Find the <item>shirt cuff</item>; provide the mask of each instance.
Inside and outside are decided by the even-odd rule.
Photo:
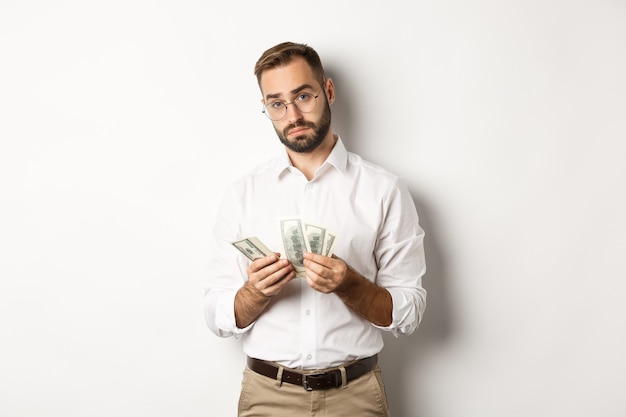
[[[238,328],[236,324],[234,309],[234,303],[236,292],[224,294],[220,299],[216,311],[216,315],[215,320],[217,328],[219,329],[223,336],[233,336],[236,338],[245,333],[254,325],[254,322],[244,328]]]
[[[414,297],[404,291],[394,288],[387,288],[391,295],[393,304],[392,317],[392,324],[386,327],[374,325],[376,327],[384,331],[390,332],[392,334],[396,337],[402,334],[411,334],[417,327],[421,318],[421,315],[415,301]]]

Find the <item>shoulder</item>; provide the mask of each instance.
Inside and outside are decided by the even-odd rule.
[[[365,159],[358,154],[352,152],[348,152],[347,157],[347,168],[350,173],[356,176],[361,180],[371,183],[372,185],[377,184],[384,187],[390,188],[405,187],[406,185],[403,179],[398,175],[387,168]]]

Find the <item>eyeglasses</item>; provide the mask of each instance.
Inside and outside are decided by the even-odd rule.
[[[318,94],[314,96],[309,93],[301,93],[291,102],[287,103],[278,100],[267,103],[263,108],[262,112],[272,121],[277,121],[283,119],[287,113],[287,105],[294,105],[297,110],[302,113],[307,113],[311,112],[316,108],[317,100],[319,96],[319,91]]]

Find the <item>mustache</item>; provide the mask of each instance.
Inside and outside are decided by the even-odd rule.
[[[300,127],[306,127],[314,129],[316,128],[316,124],[312,122],[306,121],[298,121],[300,122],[293,123],[286,126],[283,132],[286,137],[288,133],[288,132],[293,129]]]

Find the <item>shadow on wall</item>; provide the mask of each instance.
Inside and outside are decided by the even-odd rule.
[[[429,353],[446,343],[453,331],[451,320],[451,307],[448,300],[446,285],[448,280],[446,275],[444,254],[437,243],[437,229],[435,216],[429,211],[427,202],[420,198],[417,190],[410,189],[420,218],[420,223],[425,231],[425,251],[427,270],[423,280],[423,284],[428,293],[427,298],[427,308],[420,326],[412,335],[396,337],[389,334],[384,335],[385,346],[379,356],[392,416],[411,417],[426,414],[414,405],[422,403],[416,396],[420,391],[420,386],[429,382],[419,377],[420,364],[428,361]],[[336,90],[336,99],[332,107],[332,118],[333,130],[340,134],[348,150],[359,153],[359,143],[353,138],[357,128],[351,102],[356,99],[349,79],[340,75],[345,72],[338,66],[326,66],[327,76],[333,79]],[[410,188],[410,178],[406,178]]]
[[[353,146],[353,138],[355,130],[354,128],[353,117],[349,103],[351,95],[350,92],[350,85],[348,81],[341,77],[339,68],[325,66],[325,69],[327,77],[332,79],[334,83],[336,92],[336,99],[332,106],[332,128],[334,132],[339,134],[348,150],[352,150]]]

